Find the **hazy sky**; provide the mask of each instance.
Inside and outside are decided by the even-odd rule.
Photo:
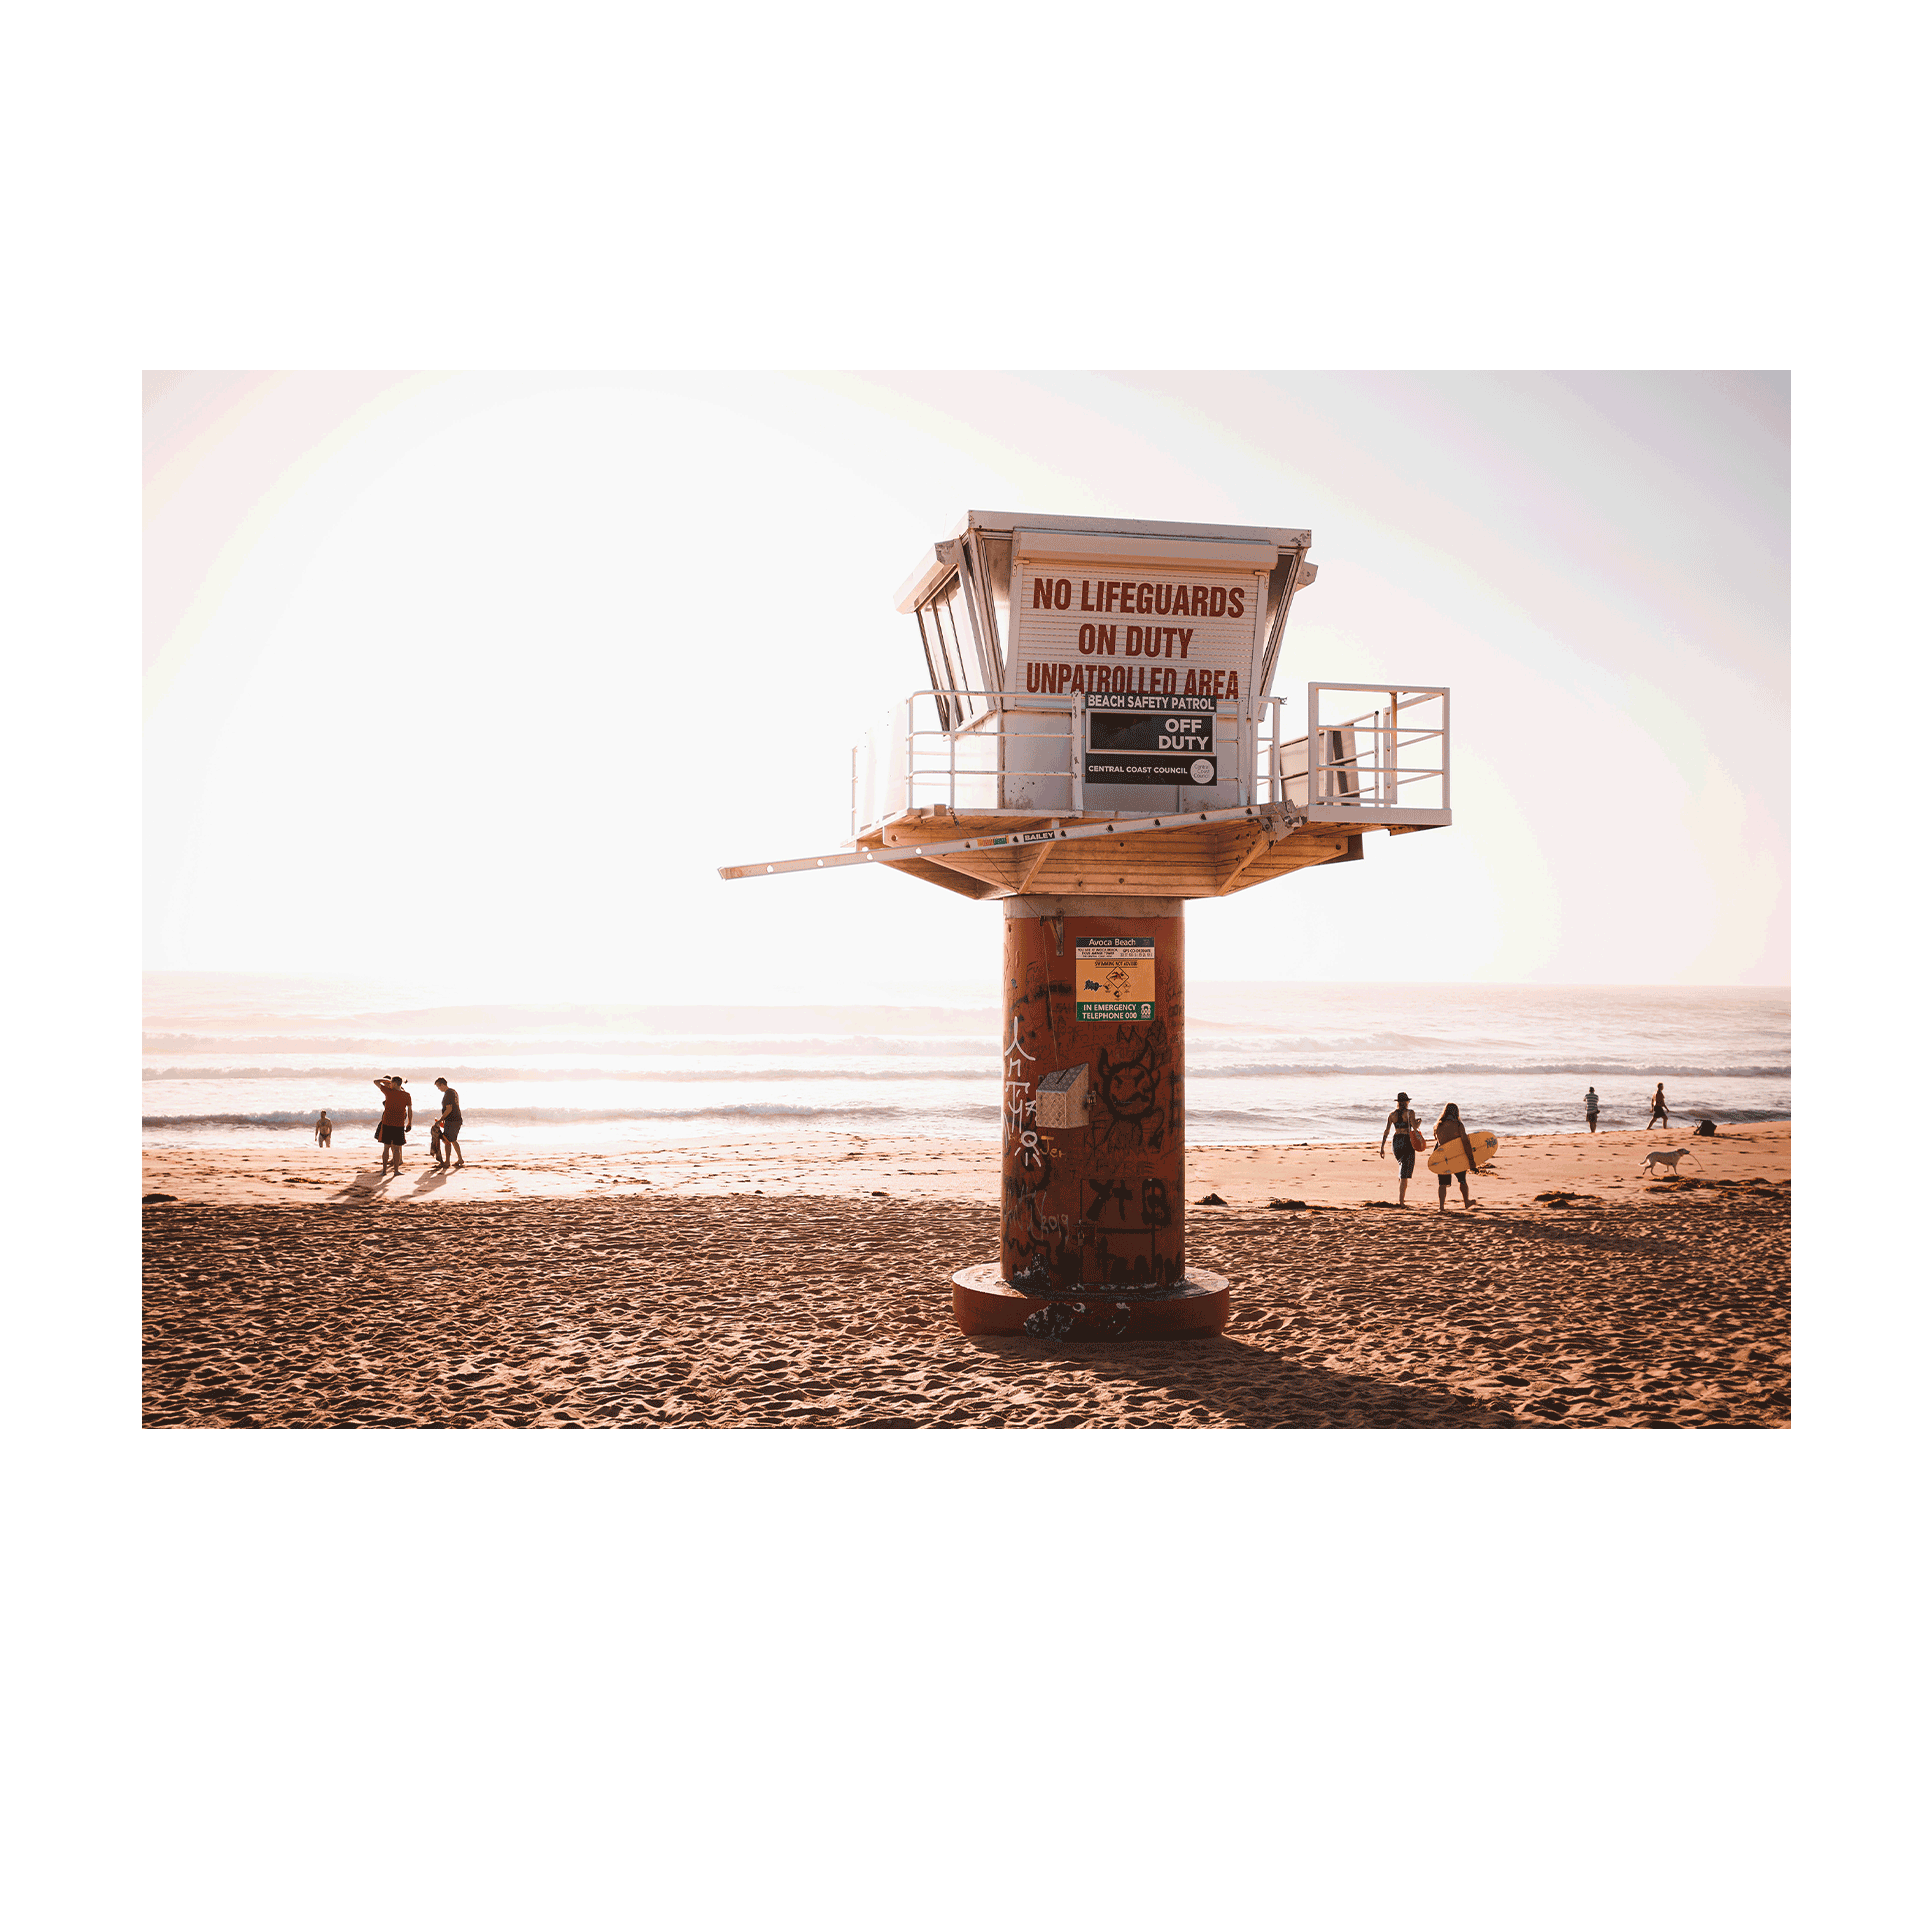
[[[1319,581],[1296,602],[1275,691],[1299,694],[1308,678],[1450,684],[1454,691],[1454,828],[1368,843],[1367,858],[1189,909],[1189,964],[1196,977],[1784,983],[1788,964],[1788,381],[1777,375],[151,375],[145,403],[146,965],[161,968],[363,973],[436,981],[450,994],[673,1000],[810,998],[996,978],[1000,910],[873,869],[722,884],[718,864],[834,849],[847,834],[848,746],[881,709],[925,679],[915,627],[891,602],[910,565],[970,507],[1311,527]]]

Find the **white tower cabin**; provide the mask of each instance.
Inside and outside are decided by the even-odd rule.
[[[727,880],[864,862],[884,864],[979,900],[1030,894],[1195,898],[1233,893],[1303,867],[1359,859],[1367,832],[1400,833],[1451,825],[1446,687],[1311,682],[1293,734],[1271,689],[1293,597],[1316,578],[1305,530],[974,511],[915,566],[895,600],[916,622],[928,684],[908,694],[853,749],[849,852],[722,868]]]

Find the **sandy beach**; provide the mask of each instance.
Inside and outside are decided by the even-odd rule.
[[[448,1175],[434,1169],[420,1128],[397,1180],[379,1177],[379,1145],[363,1130],[337,1130],[331,1149],[315,1148],[308,1136],[279,1136],[280,1144],[219,1149],[149,1148],[144,1155],[144,1192],[165,1193],[175,1201],[227,1205],[377,1204],[387,1206],[645,1193],[708,1197],[747,1194],[999,1203],[999,1149],[991,1142],[944,1143],[853,1134],[785,1134],[730,1144],[704,1143],[616,1155],[588,1152],[490,1155],[479,1129],[470,1129],[468,1166]],[[1637,1203],[1671,1191],[1671,1183],[1647,1177],[1641,1163],[1648,1149],[1689,1148],[1681,1178],[1787,1181],[1790,1170],[1790,1122],[1741,1124],[1709,1140],[1662,1130],[1512,1136],[1503,1140],[1473,1198],[1493,1211],[1534,1210],[1541,1192],[1564,1193],[1574,1202]],[[1365,1141],[1332,1144],[1189,1146],[1186,1181],[1190,1206],[1213,1192],[1231,1206],[1265,1206],[1275,1197],[1341,1209],[1394,1200],[1398,1187],[1393,1160]],[[1437,1183],[1421,1168],[1407,1202],[1433,1208]]]
[[[1188,1260],[1230,1276],[1234,1318],[1221,1339],[1112,1345],[963,1336],[950,1315],[950,1274],[997,1254],[993,1149],[840,1136],[626,1156],[521,1156],[441,1176],[423,1157],[381,1183],[371,1141],[268,1149],[162,1149],[146,1154],[145,1423],[150,1426],[1783,1426],[1789,1423],[1789,1124],[1744,1126],[1717,1140],[1623,1132],[1518,1137],[1503,1144],[1472,1213],[1436,1211],[1425,1171],[1400,1209],[1391,1167],[1368,1145],[1192,1148],[1188,1155]],[[1641,1173],[1648,1145],[1691,1147],[1679,1177]]]

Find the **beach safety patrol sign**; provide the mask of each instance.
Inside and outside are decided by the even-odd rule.
[[[1215,729],[1218,700],[1212,697],[1167,694],[1086,694],[1088,736],[1083,775],[1088,784],[1212,786],[1218,777]]]
[[[1078,1021],[1146,1021],[1154,1018],[1154,940],[1140,937],[1095,937],[1076,940],[1075,1015]]]

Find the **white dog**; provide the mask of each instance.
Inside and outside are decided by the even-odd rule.
[[[1678,1159],[1683,1156],[1691,1157],[1690,1150],[1683,1148],[1667,1151],[1656,1150],[1648,1152],[1643,1162],[1643,1171],[1650,1172],[1656,1162],[1664,1165],[1669,1173],[1676,1172]]]

